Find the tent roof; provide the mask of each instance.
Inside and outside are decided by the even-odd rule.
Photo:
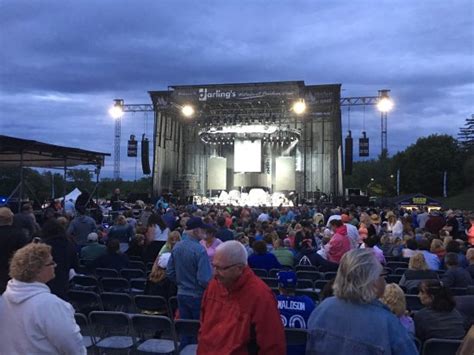
[[[412,194],[404,195],[394,198],[393,203],[400,205],[428,205],[441,206],[440,202],[428,196],[421,193],[416,193]]]
[[[71,167],[81,165],[85,165],[104,166],[105,156],[110,156],[110,154],[68,147],[61,146],[30,140],[0,135],[0,167],[18,167],[22,165],[26,167],[51,168],[60,167]]]

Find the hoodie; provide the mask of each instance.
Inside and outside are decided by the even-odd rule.
[[[23,354],[86,354],[86,350],[83,345],[79,327],[76,323],[74,317],[74,310],[72,306],[51,293],[49,287],[39,282],[26,283],[13,279],[8,282],[7,289],[0,299],[0,343],[0,354],[18,355]]]
[[[337,228],[334,234],[329,242],[326,247],[326,252],[328,260],[334,263],[339,263],[343,255],[351,249],[351,244],[348,237],[347,228],[344,224],[343,226]]]

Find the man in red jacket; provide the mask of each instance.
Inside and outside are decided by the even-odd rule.
[[[281,355],[285,354],[286,348],[284,329],[280,317],[275,296],[265,283],[257,277],[247,265],[247,253],[245,247],[237,241],[227,241],[218,246],[213,261],[214,277],[208,286],[204,294],[201,307],[201,324],[198,340],[198,354],[240,355],[245,354]]]

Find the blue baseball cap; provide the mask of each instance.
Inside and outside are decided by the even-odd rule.
[[[296,288],[297,282],[297,276],[295,272],[291,271],[281,271],[277,273],[278,282],[279,286],[283,288]]]
[[[214,228],[213,226],[209,224],[205,224],[202,219],[203,218],[197,217],[192,217],[187,221],[186,225],[186,229],[188,230],[192,230],[197,228],[208,229]]]

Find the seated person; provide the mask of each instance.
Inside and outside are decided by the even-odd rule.
[[[107,253],[103,255],[98,258],[92,263],[92,267],[97,268],[107,268],[114,269],[118,271],[124,268],[127,268],[129,264],[129,258],[124,254],[120,253],[120,243],[118,239],[110,239],[107,243]]]
[[[274,268],[277,269],[281,269],[282,265],[278,261],[274,254],[272,254],[267,251],[267,247],[265,241],[260,240],[254,242],[252,246],[254,251],[254,253],[248,257],[248,264],[251,268],[266,269],[267,271]]]
[[[273,248],[272,252],[276,257],[280,264],[284,266],[293,267],[294,261],[294,255],[290,248],[283,246],[283,242],[282,240],[278,238],[273,243]]]
[[[466,270],[470,273],[472,279],[474,279],[474,248],[469,248],[466,254],[466,257],[469,263],[469,265]]]
[[[81,257],[85,262],[86,266],[91,265],[94,260],[103,255],[107,253],[107,249],[105,245],[99,244],[98,239],[98,234],[92,231],[87,237],[87,244],[81,249],[80,253]]]
[[[466,332],[465,325],[465,321],[463,317],[455,308],[455,302],[449,290],[436,280],[425,280],[421,282],[418,295],[421,303],[426,307],[414,314],[416,337],[423,341],[431,338],[452,339],[462,339]]]
[[[415,333],[414,323],[412,318],[407,315],[406,302],[405,295],[402,289],[398,285],[394,283],[386,284],[384,295],[379,299],[383,303],[397,316],[401,323],[411,334]]]
[[[428,264],[428,269],[433,270],[439,270],[441,264],[440,260],[436,254],[430,252],[430,243],[428,239],[424,238],[418,242],[420,252],[424,255],[427,266]]]
[[[145,236],[142,234],[137,234],[131,239],[130,244],[128,249],[125,253],[128,257],[135,256],[135,257],[139,257],[143,260],[144,251],[145,247]]]
[[[278,306],[281,319],[285,328],[293,328],[306,329],[308,320],[315,307],[314,301],[309,297],[305,295],[299,296],[294,295],[297,283],[297,277],[295,272],[291,271],[280,271],[278,274],[278,282],[280,295],[277,296]],[[305,350],[304,346],[287,346],[287,355],[305,354]]]
[[[417,288],[421,281],[428,279],[433,279],[438,280],[438,275],[434,270],[429,270],[424,255],[420,253],[413,256],[409,259],[409,264],[408,268],[402,276],[399,282],[399,285],[406,288],[408,290],[415,288]]]
[[[444,286],[449,288],[454,287],[466,288],[473,285],[473,281],[468,271],[459,266],[459,259],[458,254],[450,252],[446,254],[445,259],[445,263],[447,270],[443,275],[441,280]]]

